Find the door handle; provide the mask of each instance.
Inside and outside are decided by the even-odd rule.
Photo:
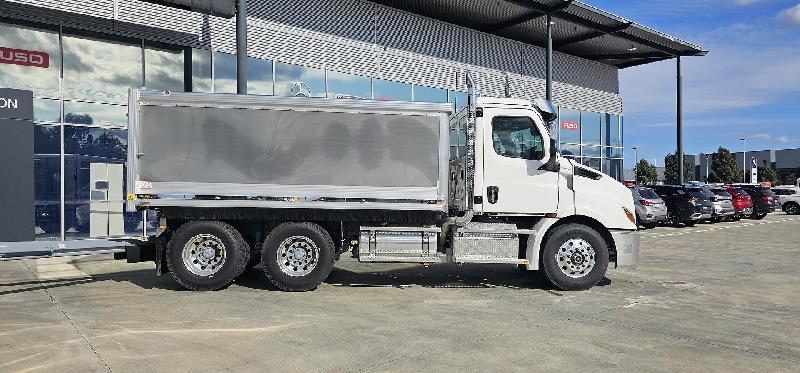
[[[498,201],[499,197],[499,187],[497,186],[490,186],[488,187],[487,188],[487,199],[490,204],[494,204]]]

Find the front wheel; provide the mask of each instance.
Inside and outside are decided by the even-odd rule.
[[[786,214],[791,215],[796,215],[800,214],[800,205],[797,205],[799,204],[792,202],[790,202],[785,205],[783,209]]]
[[[548,279],[557,287],[563,290],[585,290],[594,286],[602,280],[605,275],[609,261],[609,256],[607,244],[600,234],[591,228],[580,224],[565,224],[554,229],[545,243],[542,258],[543,266]]]
[[[335,259],[335,247],[333,241],[328,232],[315,223],[284,223],[275,228],[266,238],[263,245],[261,254],[263,269],[269,280],[277,287],[285,291],[308,291],[314,289],[327,278],[332,271]]]

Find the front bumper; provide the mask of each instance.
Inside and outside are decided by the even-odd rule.
[[[616,251],[616,264],[617,268],[630,269],[635,269],[639,262],[640,240],[640,235],[638,231],[622,230],[611,230],[612,240],[613,238]]]

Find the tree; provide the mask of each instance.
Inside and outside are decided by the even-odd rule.
[[[643,185],[655,185],[658,180],[658,175],[657,168],[646,160],[642,159],[636,164],[636,180],[638,184]]]
[[[665,158],[665,167],[664,172],[665,182],[668,184],[679,184],[678,170],[677,155],[670,153]],[[684,157],[684,173],[684,182],[688,182],[691,178],[693,166],[691,162]]]
[[[710,173],[706,181],[706,182],[711,184],[718,183],[722,183],[722,180],[714,173]]]
[[[761,166],[758,166],[758,181],[763,182],[768,181],[774,185],[778,183],[778,176],[776,172],[770,168]]]
[[[712,163],[711,167],[714,173],[721,182],[728,183],[737,183],[742,182],[743,172],[737,163],[734,155],[727,149],[723,147],[719,147],[718,152],[712,155]]]

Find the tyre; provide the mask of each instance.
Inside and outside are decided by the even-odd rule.
[[[542,257],[542,264],[547,278],[557,287],[563,290],[585,290],[594,286],[604,278],[609,262],[609,256],[607,244],[600,234],[589,227],[579,224],[566,224],[556,228],[550,233],[543,250]]]
[[[792,215],[796,215],[800,214],[800,205],[797,205],[799,204],[793,202],[789,202],[784,205],[783,209],[786,214]]]
[[[250,248],[239,232],[229,224],[218,221],[191,221],[181,226],[174,234],[169,242],[166,255],[167,259],[167,264],[175,280],[185,288],[197,291],[222,289],[234,281],[244,270],[250,258]]]
[[[758,213],[751,215],[751,218],[756,220],[760,220],[764,219],[767,215],[767,213]]]
[[[335,259],[335,247],[333,241],[328,232],[318,225],[312,223],[303,222],[299,223],[284,223],[275,228],[266,238],[263,245],[261,254],[263,270],[270,281],[277,287],[285,291],[308,291],[314,289],[327,278],[332,271]]]
[[[699,222],[691,220],[689,221],[684,222],[684,225],[688,227],[692,227],[696,225]]]
[[[653,229],[657,227],[658,223],[647,223],[649,224],[645,224],[642,226],[646,229]]]

